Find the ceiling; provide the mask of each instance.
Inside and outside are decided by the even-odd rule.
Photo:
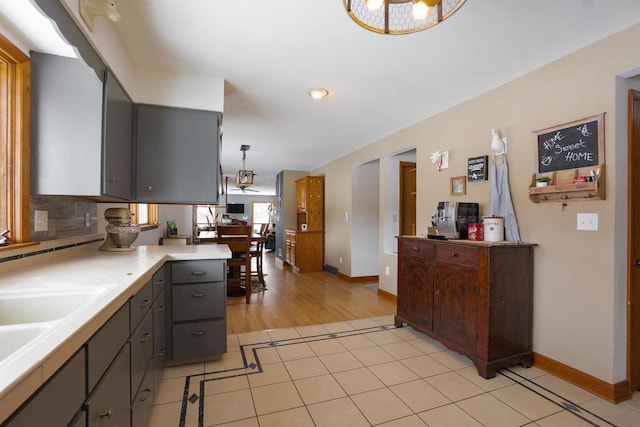
[[[370,32],[356,25],[345,12],[343,0],[119,0],[117,6],[122,20],[112,24],[132,64],[141,71],[152,69],[225,78],[222,162],[224,173],[231,176],[242,166],[240,146],[244,144],[252,146],[247,153],[247,167],[257,174],[254,187],[266,194],[274,194],[275,174],[282,170],[312,170],[384,137],[513,79],[640,21],[640,0],[468,0],[456,14],[436,27],[410,35],[386,36]],[[305,94],[310,87],[324,87],[331,93],[327,98],[316,102]]]

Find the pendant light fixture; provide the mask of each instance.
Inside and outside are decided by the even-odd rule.
[[[464,4],[466,0],[343,0],[345,8],[350,17],[359,25],[368,30],[384,34],[406,34],[421,31],[436,25],[449,17],[454,13]]]

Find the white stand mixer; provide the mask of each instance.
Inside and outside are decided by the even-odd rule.
[[[99,250],[120,252],[121,251],[133,251],[137,248],[130,246],[136,239],[141,227],[137,225],[132,225],[131,220],[132,214],[130,210],[125,208],[109,208],[105,210],[104,215],[109,224],[105,228],[107,234],[104,242],[99,248]]]

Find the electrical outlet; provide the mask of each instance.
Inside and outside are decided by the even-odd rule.
[[[34,231],[39,232],[48,231],[48,211],[40,210],[35,210],[34,217]]]
[[[598,213],[577,213],[577,230],[594,231],[598,230]]]
[[[91,217],[89,212],[88,212],[86,213],[85,214],[85,227],[90,227],[91,225]]]
[[[341,257],[339,257],[339,263],[342,264],[343,262],[343,258]]]
[[[390,275],[390,268],[389,266],[385,266],[385,275],[388,276]]]

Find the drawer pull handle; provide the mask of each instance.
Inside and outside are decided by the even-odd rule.
[[[202,271],[196,271],[189,273],[194,276],[199,276],[206,275],[206,272]]]
[[[161,312],[165,310],[165,306],[163,304],[161,307],[160,305],[157,309],[157,312]]]
[[[191,334],[191,335],[195,336],[199,336],[204,335],[207,333],[204,331],[193,331]]]
[[[140,306],[138,307],[142,308],[146,307],[151,301],[146,299],[140,304]]]
[[[160,358],[164,357],[165,353],[166,353],[166,349],[163,348],[159,350],[157,354],[157,357]]]
[[[106,412],[102,412],[104,413],[99,414],[99,418],[105,418],[110,419],[112,418],[114,414],[111,408]]]
[[[451,255],[453,257],[457,257],[458,255],[459,254],[455,252],[451,252],[450,256]]]
[[[420,247],[416,246],[414,246],[413,249],[414,251],[418,252],[420,251]]]
[[[157,281],[154,283],[157,285],[164,285],[165,281],[166,280],[162,279]]]
[[[201,298],[199,297],[204,297],[208,294],[204,293],[195,293],[191,294],[192,297]]]
[[[151,333],[147,332],[145,332],[143,336],[139,341],[140,343],[147,341],[152,335]]]

